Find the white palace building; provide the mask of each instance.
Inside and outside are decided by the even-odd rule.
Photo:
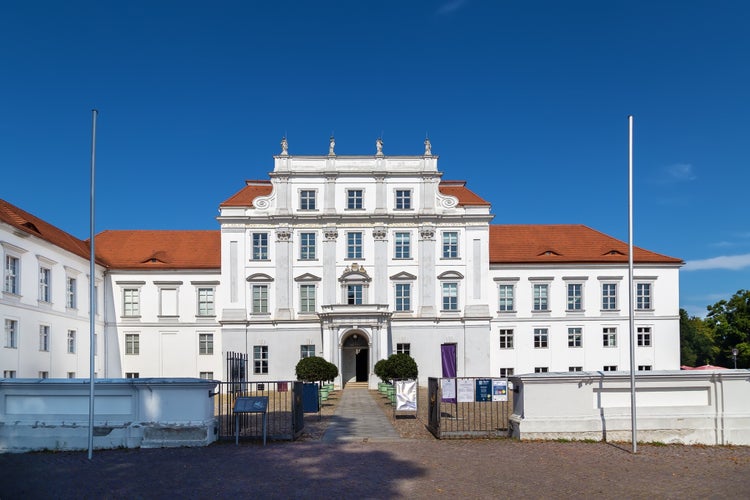
[[[442,375],[442,352],[453,355],[458,376],[502,376],[532,372],[611,371],[630,369],[628,267],[628,244],[582,225],[492,225],[491,205],[466,187],[465,182],[443,180],[428,140],[420,156],[387,156],[378,139],[374,155],[336,155],[332,138],[327,156],[290,155],[285,139],[268,180],[251,181],[219,205],[218,231],[106,230],[96,236],[96,376],[101,377],[195,377],[229,379],[227,353],[247,354],[249,380],[293,380],[298,359],[318,354],[339,366],[338,386],[354,380],[377,384],[372,366],[397,351],[411,354],[419,366],[420,380]],[[0,233],[4,274],[0,300],[0,320],[4,324],[0,365],[4,377],[89,377],[89,244],[0,199]],[[636,247],[634,280],[636,363],[639,370],[679,370],[679,270],[683,261]]]

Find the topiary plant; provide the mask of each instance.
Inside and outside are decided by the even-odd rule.
[[[338,368],[333,364],[320,357],[309,357],[303,358],[296,364],[295,371],[298,379],[307,382],[316,382],[332,380],[338,376]]]
[[[389,356],[387,362],[386,375],[391,379],[414,379],[418,378],[418,367],[415,360],[410,355],[403,353],[399,353]]]

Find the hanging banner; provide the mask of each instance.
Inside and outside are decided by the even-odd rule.
[[[442,402],[451,403],[456,403],[456,388],[455,379],[451,378],[441,378],[441,384]]]
[[[460,404],[460,402],[474,402],[474,379],[468,378],[462,378],[457,380],[457,400]]]
[[[476,402],[488,402],[492,401],[492,381],[489,379],[476,379],[476,387],[475,398]]]
[[[401,380],[396,382],[396,411],[417,411],[417,382],[414,380]]]
[[[492,382],[492,401],[508,401],[508,384],[507,380],[493,379]]]

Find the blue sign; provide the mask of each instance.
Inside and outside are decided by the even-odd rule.
[[[492,401],[492,381],[489,379],[476,379],[475,402],[488,402]]]

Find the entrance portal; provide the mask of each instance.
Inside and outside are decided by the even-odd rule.
[[[354,332],[347,337],[344,341],[341,348],[341,367],[342,381],[344,385],[349,382],[367,382],[369,377],[370,368],[369,363],[369,343],[366,335],[361,332]]]
[[[369,350],[365,348],[356,349],[355,353],[356,365],[356,382],[364,382],[368,381],[369,369],[368,365],[369,357]]]

